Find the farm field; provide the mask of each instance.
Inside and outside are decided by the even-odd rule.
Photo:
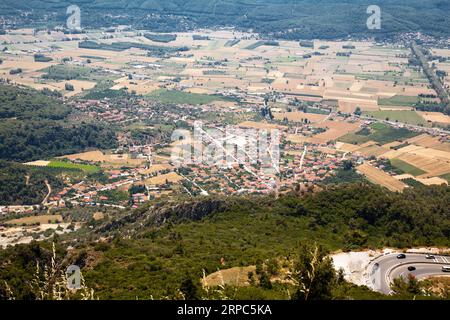
[[[413,132],[403,128],[394,128],[390,126],[384,124],[378,123],[370,125],[370,129],[361,130],[355,133],[351,133],[339,138],[338,141],[352,144],[361,145],[369,141],[374,141],[381,144],[386,144],[391,143],[397,141],[402,141],[419,135],[419,133]]]
[[[216,96],[203,94],[183,92],[180,91],[160,89],[153,92],[148,95],[148,97],[155,99],[163,103],[181,104],[185,103],[194,105],[211,103],[215,101],[228,101],[222,97]]]
[[[95,173],[99,171],[100,171],[100,167],[96,166],[83,164],[79,164],[63,161],[50,161],[50,163],[46,166],[54,168],[59,168],[73,170],[79,170],[83,171],[87,173]]]
[[[448,173],[450,173],[450,153],[445,151],[413,145],[409,145],[397,150],[392,150],[382,155],[384,158],[392,160],[396,159],[401,161],[397,163],[401,165],[403,161],[406,163],[425,172],[425,173],[416,175],[420,178],[426,178],[439,177]],[[408,168],[415,173],[420,173],[412,168]]]
[[[82,153],[75,154],[69,155],[62,157],[70,160],[78,160],[96,162],[104,162],[108,160],[107,156],[102,152],[98,150],[96,151],[89,151]]]
[[[357,149],[356,152],[361,154],[365,156],[366,157],[379,157],[383,155],[385,153],[389,151],[389,149],[374,144],[368,146]]]
[[[296,144],[302,144],[309,141],[310,138],[307,137],[302,135],[291,134],[287,134],[286,136],[286,140]]]
[[[274,118],[281,121],[285,119],[287,117],[288,121],[304,123],[306,121],[313,123],[325,121],[324,120],[328,117],[325,115],[311,113],[299,112],[282,112],[278,113],[274,113]]]
[[[395,167],[401,170],[402,172],[413,175],[414,176],[419,176],[426,173],[426,172],[403,161],[397,158],[395,158],[390,160],[391,164]]]
[[[409,124],[416,125],[427,125],[427,122],[421,115],[414,111],[406,110],[395,110],[389,111],[373,111],[363,112],[364,115],[378,119],[392,121],[396,121]]]
[[[237,126],[244,128],[248,128],[259,129],[268,130],[279,129],[283,130],[287,128],[284,126],[273,124],[265,122],[246,121],[241,123]]]
[[[361,148],[361,146],[356,145],[342,142],[338,141],[337,143],[336,141],[336,149],[341,151],[344,152],[351,152],[351,153],[355,152]]]
[[[450,172],[450,164],[448,163],[434,158],[411,154],[404,154],[398,157],[399,159],[421,169],[426,171],[426,173],[418,177],[424,177],[426,178],[436,176],[440,176]]]
[[[341,137],[346,135],[351,132],[358,130],[360,126],[360,122],[353,122],[335,121],[327,120],[322,122],[313,124],[314,127],[319,128],[325,129],[326,131],[318,134],[312,137],[312,141],[315,141],[319,143],[326,143],[330,141],[335,141]]]
[[[364,164],[359,166],[358,165],[357,170],[366,176],[368,180],[373,183],[378,184],[385,187],[390,190],[395,192],[399,192],[403,191],[406,187],[406,185],[400,181],[389,175],[383,171],[367,163]]]
[[[430,148],[442,151],[449,152],[450,152],[450,143],[446,142],[442,142],[438,137],[435,137],[425,134],[421,135],[419,135],[410,139],[409,138],[406,142],[410,144],[415,144],[413,145],[421,146],[426,148]]]
[[[114,81],[116,84],[110,90],[117,90],[126,89],[130,92],[134,92],[140,95],[146,95],[160,89],[159,88],[156,83],[152,80],[131,80],[127,77],[123,77]]]
[[[109,89],[118,90],[126,88],[131,92],[165,103],[207,104],[223,100],[222,94],[248,97],[253,94],[256,100],[264,94],[276,91],[290,97],[296,97],[302,101],[319,102],[323,99],[336,102],[341,112],[352,113],[358,107],[363,111],[374,112],[383,107],[398,108],[412,106],[420,100],[419,95],[435,94],[433,90],[429,88],[424,74],[408,65],[409,49],[378,45],[370,41],[350,41],[346,44],[353,48],[351,57],[337,57],[336,53],[343,50],[343,41],[314,41],[312,47],[303,47],[294,41],[280,41],[276,43],[271,41],[249,40],[249,34],[226,30],[213,31],[205,30],[206,37],[201,40],[193,40],[193,33],[181,32],[168,35],[153,34],[146,37],[137,31],[116,31],[111,39],[105,39],[101,32],[93,30],[83,34],[84,40],[76,40],[76,36],[55,32],[21,36],[22,40],[30,38],[43,39],[39,46],[51,62],[34,62],[32,51],[34,44],[23,42],[8,46],[8,50],[0,53],[3,63],[0,67],[0,74],[11,81],[39,89],[50,88],[70,97],[94,90],[94,85],[106,80],[112,81]],[[22,65],[22,73],[14,75],[8,73],[18,65]],[[76,90],[67,93],[64,87],[67,80]],[[0,41],[11,41],[11,34],[0,35]],[[308,56],[319,50],[321,55]],[[69,41],[61,41],[67,37]]]
[[[63,158],[68,159],[72,161],[79,160],[97,163],[101,163],[102,167],[115,166],[138,166],[146,161],[143,159],[132,159],[129,154],[106,154],[101,151],[98,150],[94,151],[88,151],[83,153],[68,155],[59,158]]]
[[[150,174],[165,170],[170,170],[174,168],[170,165],[166,164],[154,164],[149,168],[142,171],[145,174]]]
[[[159,175],[152,178],[145,180],[145,184],[148,185],[161,185],[167,183],[165,182],[174,183],[183,180],[183,178],[174,172],[170,172],[170,173]]]
[[[426,121],[435,123],[450,124],[450,116],[442,114],[443,113],[437,112],[418,112],[418,114],[426,120]]]
[[[407,184],[411,186],[424,185],[428,186],[435,185],[448,185],[448,181],[440,177],[422,178],[417,177],[410,174],[404,174],[400,175],[394,176],[394,178]]]
[[[415,104],[419,102],[419,99],[415,96],[406,96],[396,95],[396,96],[389,98],[380,98],[378,102],[380,106],[402,106],[411,107],[415,105]]]

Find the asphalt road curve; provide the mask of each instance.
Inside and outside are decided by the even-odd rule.
[[[405,278],[410,274],[414,275],[416,278],[421,279],[435,275],[442,276],[446,275],[450,277],[450,273],[445,273],[441,270],[443,265],[450,266],[450,256],[446,256],[434,255],[435,259],[426,259],[426,254],[420,254],[406,253],[406,258],[402,259],[397,258],[399,252],[382,256],[371,262],[368,268],[369,279],[374,290],[387,294],[393,293],[391,292],[390,285],[393,279],[401,277]],[[411,271],[407,270],[413,265],[417,270]]]

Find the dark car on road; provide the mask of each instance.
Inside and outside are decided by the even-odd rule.
[[[399,254],[398,256],[397,254],[397,259],[405,259],[406,257],[406,255],[404,254]]]
[[[426,257],[426,259],[435,259],[435,256],[430,254],[428,254],[424,257]]]
[[[416,269],[416,267],[414,266],[409,266],[408,269],[408,271],[415,271]]]

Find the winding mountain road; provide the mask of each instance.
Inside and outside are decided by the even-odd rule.
[[[434,255],[434,259],[427,259],[425,254],[407,253],[405,258],[401,259],[398,258],[398,253],[394,253],[381,256],[370,263],[369,268],[369,274],[370,282],[374,290],[387,294],[393,293],[390,287],[392,280],[401,277],[406,278],[410,274],[414,275],[417,279],[423,279],[432,276],[450,276],[450,273],[444,273],[442,270],[442,266],[450,266],[450,256]],[[414,270],[409,272],[408,267],[413,267],[417,268]]]

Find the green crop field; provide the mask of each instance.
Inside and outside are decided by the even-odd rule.
[[[390,98],[384,99],[379,99],[378,103],[382,106],[387,106],[385,105],[394,106],[414,106],[417,102],[418,104],[419,100],[417,97],[407,96],[396,95],[396,96]]]
[[[51,161],[48,165],[48,167],[54,168],[58,168],[72,170],[79,170],[83,171],[87,173],[95,173],[101,170],[100,169],[100,168],[96,166],[91,165],[77,164],[72,163],[63,161]]]
[[[422,183],[416,180],[411,178],[406,178],[408,179],[402,179],[401,181],[411,187],[420,187],[425,186]]]
[[[399,159],[391,159],[390,161],[392,165],[393,166],[399,169],[405,173],[410,174],[414,176],[418,176],[422,174],[425,174],[426,172],[401,160]]]
[[[384,120],[388,119],[390,121],[396,121],[409,124],[416,125],[426,125],[427,123],[419,114],[414,111],[408,110],[395,110],[391,111],[376,111],[364,112],[363,114],[374,118]]]
[[[369,141],[375,141],[381,144],[389,143],[395,141],[403,141],[418,135],[419,133],[411,131],[407,129],[401,128],[398,129],[382,123],[375,123],[371,125],[370,129],[363,129],[355,133],[350,133],[340,138],[339,137],[339,141],[347,143],[359,145]]]
[[[388,126],[382,123],[373,123],[371,126],[372,129],[377,130],[385,130],[387,127]]]

